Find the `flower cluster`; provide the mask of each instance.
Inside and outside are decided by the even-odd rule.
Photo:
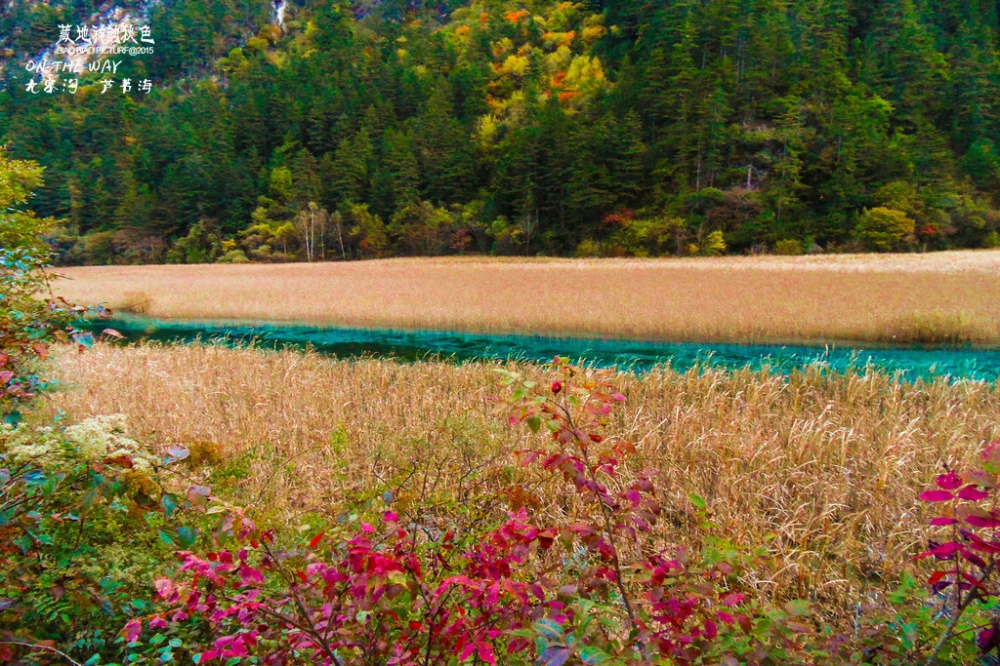
[[[126,466],[141,472],[150,472],[161,462],[140,444],[127,436],[126,419],[123,414],[95,416],[65,428],[61,432],[51,427],[22,427],[14,428],[6,424],[0,427],[0,450],[6,460],[17,465],[29,463],[43,467],[48,467],[68,457],[89,463],[98,463],[108,461],[127,461]]]

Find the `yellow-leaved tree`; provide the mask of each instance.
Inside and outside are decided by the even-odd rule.
[[[34,162],[9,159],[0,149],[0,247],[11,249],[20,248],[28,249],[47,256],[49,250],[41,237],[55,222],[50,218],[42,218],[25,209],[33,190],[41,186],[43,168]]]

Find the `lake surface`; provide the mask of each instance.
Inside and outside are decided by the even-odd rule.
[[[641,372],[659,364],[683,371],[695,366],[734,369],[767,367],[783,373],[817,364],[832,371],[862,370],[871,365],[907,381],[943,377],[993,382],[1000,376],[1000,349],[964,347],[912,347],[898,348],[851,346],[748,345],[707,343],[665,343],[510,335],[469,334],[439,331],[411,331],[322,327],[299,325],[171,321],[119,316],[110,322],[94,322],[91,329],[97,331],[111,325],[130,341],[152,340],[165,342],[218,341],[229,345],[254,343],[265,348],[283,347],[310,348],[337,357],[383,356],[408,361],[439,358],[457,361],[512,358],[527,361],[547,361],[560,354],[599,367],[615,367]]]

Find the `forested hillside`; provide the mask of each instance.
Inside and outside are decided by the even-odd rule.
[[[0,141],[11,158],[32,159],[45,166],[45,185],[31,204],[36,212],[62,220],[50,236],[63,262],[306,260],[471,253],[607,256],[772,251],[900,250],[1000,246],[1000,152],[1000,78],[998,4],[973,0],[691,0],[580,2],[426,1],[290,2],[280,9],[260,0],[187,0],[118,3],[146,16],[156,41],[155,54],[128,59],[129,75],[154,79],[152,93],[101,92],[98,73],[83,74],[76,94],[33,94],[23,62],[57,39],[59,24],[83,21],[109,5],[80,0],[47,4],[17,1],[0,21],[6,57],[0,101]]]

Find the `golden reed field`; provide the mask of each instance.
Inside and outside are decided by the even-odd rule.
[[[916,497],[943,467],[970,461],[983,444],[1000,436],[1000,390],[983,383],[901,384],[879,374],[822,375],[817,369],[783,378],[763,371],[657,371],[641,376],[618,374],[613,381],[628,400],[616,413],[610,431],[635,443],[645,464],[658,471],[664,517],[659,528],[665,544],[695,538],[688,492],[706,498],[723,533],[745,545],[767,544],[776,555],[772,574],[754,582],[763,595],[804,596],[840,608],[894,583],[927,533],[928,510]],[[433,516],[435,504],[498,496],[505,507],[529,505],[544,511],[567,511],[572,499],[547,491],[534,493],[540,477],[516,465],[514,451],[525,447],[531,435],[525,427],[508,425],[508,410],[488,397],[506,395],[492,364],[402,363],[377,359],[334,360],[312,353],[263,351],[199,345],[113,347],[101,343],[88,353],[60,352],[57,362],[65,390],[51,397],[51,408],[63,408],[71,422],[96,414],[126,413],[132,434],[155,447],[186,446],[211,465],[204,481],[244,501],[278,522],[295,526],[317,514],[329,519],[370,499],[379,507],[383,491],[394,488],[400,512],[412,501]],[[510,365],[531,378],[545,379],[542,367]]]
[[[708,259],[553,259],[421,258],[339,263],[248,265],[192,265],[62,268],[72,280],[56,282],[56,291],[80,303],[99,303],[161,318],[291,321],[360,327],[436,328],[460,331],[596,336],[656,340],[741,341],[900,341],[1000,343],[1000,250],[897,255],[847,255],[808,257],[731,257]]]
[[[1000,251],[924,255],[725,258],[705,260],[552,260],[412,259],[303,265],[93,267],[64,269],[73,280],[57,283],[59,292],[81,303],[99,302],[161,318],[287,320],[357,326],[430,328],[664,339],[735,340],[1000,341]],[[643,375],[617,374],[613,380],[627,399],[610,430],[637,444],[643,464],[658,471],[665,518],[658,527],[664,545],[698,539],[689,492],[706,498],[722,533],[744,546],[766,544],[775,557],[770,573],[753,582],[762,594],[812,599],[841,609],[894,585],[928,535],[928,508],[916,497],[946,465],[962,465],[1000,434],[1000,389],[981,382],[902,384],[883,374],[824,375],[818,368],[784,377],[761,371],[659,371]],[[527,429],[507,424],[509,412],[491,396],[504,395],[493,363],[404,363],[374,359],[335,360],[312,353],[190,345],[98,346],[87,354],[60,351],[57,362],[65,390],[51,397],[50,409],[65,409],[71,422],[96,414],[126,413],[133,434],[153,447],[185,446],[206,463],[203,481],[293,528],[318,516],[330,520],[393,489],[398,506],[442,507],[489,498],[506,508],[528,505],[548,512],[572,512],[573,498],[540,487],[542,477],[517,465],[515,452],[530,443]],[[509,364],[533,379],[545,379],[541,366]]]

